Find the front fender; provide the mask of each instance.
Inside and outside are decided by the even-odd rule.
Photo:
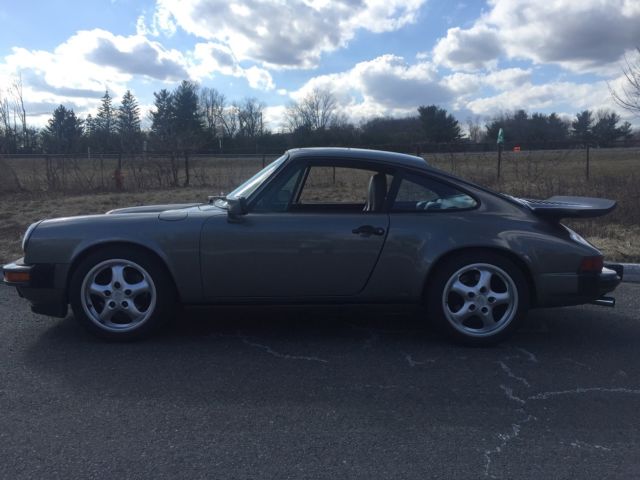
[[[134,245],[151,251],[162,260],[173,278],[181,299],[187,303],[199,302],[202,298],[202,285],[200,273],[200,233],[204,219],[204,214],[193,214],[180,221],[167,222],[158,220],[158,213],[141,213],[133,215],[103,215],[46,220],[32,233],[25,256],[25,263],[32,264],[46,263],[59,265],[56,271],[65,272],[55,276],[57,281],[67,281],[75,266],[86,253],[109,244]]]

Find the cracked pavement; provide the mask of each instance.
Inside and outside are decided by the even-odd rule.
[[[509,342],[489,350],[451,346],[424,324],[420,313],[393,308],[330,308],[222,307],[186,310],[180,322],[149,341],[125,344],[101,342],[83,331],[71,317],[60,320],[33,315],[12,289],[0,288],[0,478],[358,478],[410,479],[439,478],[638,478],[640,472],[640,284],[624,284],[616,291],[617,305],[614,309],[592,306],[532,311],[521,331]]]

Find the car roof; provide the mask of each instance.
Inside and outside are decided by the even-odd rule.
[[[306,158],[311,157],[337,157],[345,159],[351,159],[368,160],[390,165],[422,169],[425,170],[433,170],[423,158],[417,156],[393,152],[366,149],[350,148],[328,147],[316,147],[314,148],[304,148],[292,149],[287,152],[291,160],[302,157]]]

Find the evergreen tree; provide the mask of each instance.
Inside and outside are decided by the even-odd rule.
[[[577,116],[571,124],[571,136],[578,141],[585,143],[589,143],[593,138],[593,134],[592,130],[593,126],[593,118],[591,110],[585,110],[575,115]]]
[[[461,130],[458,121],[444,109],[431,104],[431,106],[419,106],[418,111],[427,142],[442,143],[448,143],[457,141],[461,139]]]
[[[81,140],[83,133],[83,121],[77,118],[73,110],[61,105],[54,110],[52,117],[43,131],[43,145],[46,152],[51,153],[74,153],[78,152],[81,144]]]
[[[203,140],[204,126],[200,113],[199,104],[198,86],[195,83],[184,80],[176,89],[172,95],[172,99],[174,122],[173,132],[175,136],[178,149],[184,151],[197,149]]]
[[[617,126],[621,119],[619,115],[614,112],[608,111],[600,111],[596,122],[593,128],[593,137],[598,146],[605,147],[611,146],[616,140],[630,138],[632,135],[631,126],[627,121],[621,126]]]
[[[134,152],[141,149],[140,141],[141,139],[141,124],[140,120],[139,107],[135,98],[128,89],[122,99],[121,104],[118,109],[116,122],[117,132],[120,139],[120,145],[123,152]]]
[[[108,88],[104,95],[96,117],[94,121],[94,128],[97,146],[98,149],[103,152],[110,152],[116,149],[116,144],[115,140],[117,132],[116,113],[112,105],[112,96],[111,98]]]
[[[150,132],[150,139],[154,148],[167,151],[175,149],[174,127],[175,121],[175,116],[173,100],[173,96],[167,89],[163,89],[158,92],[154,92],[154,105],[155,109],[150,113],[152,121]]]

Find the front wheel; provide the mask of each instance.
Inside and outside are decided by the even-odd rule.
[[[103,338],[118,340],[129,340],[144,337],[163,324],[170,318],[175,306],[175,298],[173,285],[161,264],[148,252],[132,248],[116,247],[108,247],[90,254],[82,260],[72,275],[69,294],[74,316],[91,332]]]
[[[526,280],[522,271],[506,257],[490,252],[484,253],[464,253],[447,261],[440,267],[427,287],[427,299],[429,315],[443,332],[457,342],[477,346],[495,344],[505,339],[517,329],[529,308],[529,293]]]

